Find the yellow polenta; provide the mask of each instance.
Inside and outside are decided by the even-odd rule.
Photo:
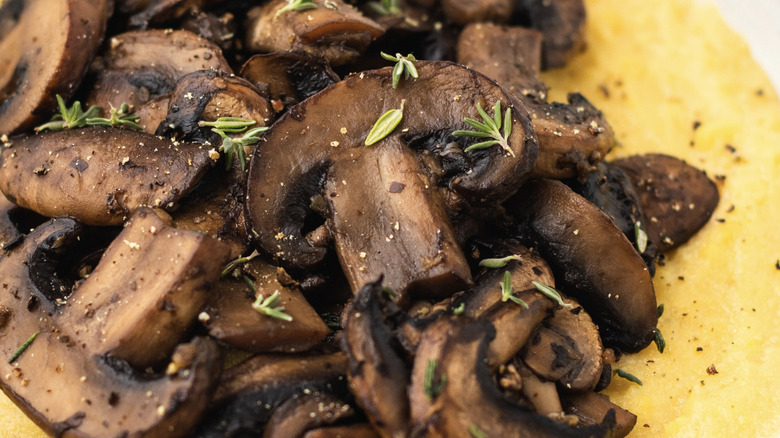
[[[666,308],[659,324],[668,346],[662,355],[652,346],[639,354],[623,358],[619,366],[642,379],[644,387],[617,378],[606,392],[615,402],[639,415],[633,437],[747,437],[780,435],[780,381],[776,368],[780,362],[780,271],[774,266],[780,257],[780,184],[773,179],[780,176],[780,104],[766,76],[751,58],[747,45],[728,29],[712,5],[685,0],[591,0],[587,2],[590,20],[587,52],[575,59],[567,68],[543,75],[554,98],[561,100],[567,91],[580,91],[604,111],[622,145],[613,152],[615,157],[642,152],[662,152],[680,157],[720,179],[721,202],[709,224],[686,245],[667,255],[666,265],[659,268],[654,282],[658,299]],[[0,438],[44,436],[4,397],[0,396]]]

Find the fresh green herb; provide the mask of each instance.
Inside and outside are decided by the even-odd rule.
[[[318,7],[313,0],[287,0],[287,5],[279,9],[275,14],[274,19],[279,18],[277,17],[286,12],[293,11],[302,11],[306,10],[315,9]]]
[[[639,385],[639,386],[643,386],[643,384],[640,379],[622,369],[618,368],[615,370],[615,374],[620,377],[630,381]]]
[[[647,247],[648,237],[645,231],[641,228],[641,224],[639,222],[635,222],[634,225],[635,237],[636,247],[640,254],[644,253]]]
[[[323,320],[330,329],[334,331],[342,329],[340,321],[340,318],[338,314],[329,312],[325,312],[320,315]]]
[[[87,126],[87,119],[96,117],[102,112],[102,108],[98,106],[94,106],[85,112],[82,109],[81,103],[78,101],[74,102],[71,108],[67,108],[63,98],[58,93],[56,96],[60,113],[54,115],[49,122],[35,128],[36,132],[47,130],[56,131],[66,129],[70,129],[79,128]]]
[[[660,353],[663,353],[666,346],[666,343],[664,338],[660,330],[661,329],[656,328],[655,333],[654,341]]]
[[[458,306],[454,308],[452,312],[453,312],[454,315],[461,315],[465,310],[465,302],[461,302]]]
[[[10,358],[8,362],[10,365],[19,358],[32,343],[40,333],[40,331],[36,331],[33,335],[28,338],[23,344]]]
[[[483,431],[475,424],[471,424],[469,428],[469,432],[473,438],[489,438],[487,434]]]
[[[416,68],[413,63],[417,60],[412,54],[409,54],[405,57],[398,53],[394,56],[381,52],[380,53],[385,60],[396,62],[392,72],[392,87],[395,89],[399,83],[402,75],[408,80],[410,76],[415,79],[419,77]]]
[[[294,319],[288,314],[284,313],[285,307],[281,305],[281,297],[279,292],[277,289],[273,294],[266,298],[262,294],[258,294],[256,300],[252,305],[253,309],[265,315],[290,322]]]
[[[494,145],[499,145],[512,156],[516,156],[508,144],[512,128],[511,109],[507,107],[503,120],[503,136],[501,132],[502,125],[501,110],[501,102],[497,101],[493,107],[494,115],[492,119],[483,109],[478,101],[477,106],[478,111],[484,122],[469,118],[463,120],[477,131],[463,130],[458,130],[451,133],[456,136],[465,136],[481,138],[492,138],[492,140],[483,141],[472,145],[465,149],[466,152],[473,150],[488,148]]]
[[[401,100],[401,109],[393,109],[388,111],[381,116],[373,126],[368,135],[365,141],[365,145],[369,146],[374,144],[388,136],[398,125],[402,119],[405,100]]]
[[[100,125],[107,126],[123,126],[138,130],[144,129],[136,123],[140,118],[140,116],[135,114],[131,114],[130,106],[123,102],[118,110],[112,106],[110,110],[110,117],[109,119],[97,117],[86,119],[87,125],[96,126]]]
[[[240,257],[228,263],[225,267],[221,273],[221,276],[224,277],[234,272],[239,266],[244,264],[259,256],[259,251],[255,250],[249,255],[244,257]]]
[[[377,14],[384,15],[396,15],[401,13],[401,9],[398,5],[398,0],[383,0],[379,1],[373,1],[368,3],[368,6],[374,10]]]
[[[657,308],[657,318],[659,318],[663,315],[664,311],[664,304],[659,304]]]
[[[569,308],[573,307],[572,305],[564,302],[561,296],[558,291],[551,287],[541,283],[532,280],[532,283],[541,293],[554,301],[558,304],[563,307]]]
[[[513,288],[512,284],[511,275],[509,271],[505,271],[503,280],[501,284],[502,302],[509,300],[527,309],[529,306],[521,299],[513,295]]]
[[[383,293],[385,293],[391,300],[395,300],[398,296],[396,292],[390,287],[383,284],[382,289]]]
[[[424,392],[429,402],[432,402],[444,389],[446,385],[446,375],[442,374],[437,384],[435,376],[438,364],[436,360],[432,359],[427,361],[423,384],[424,386]]]
[[[240,133],[246,131],[248,127],[256,123],[255,121],[246,119],[231,117],[220,117],[215,122],[200,121],[198,124],[203,127],[208,126],[212,127],[212,131],[218,134],[222,139],[222,143],[219,148],[220,152],[226,153],[226,167],[229,171],[232,165],[234,157],[238,158],[242,171],[246,170],[246,159],[244,147],[256,144],[262,139],[256,135],[268,130],[268,127],[260,127],[249,130],[240,138],[233,138],[227,135],[227,133]]]
[[[501,258],[487,258],[480,261],[479,264],[480,267],[495,268],[502,268],[506,266],[510,261],[515,260],[520,261],[521,257],[518,255],[511,255]]]

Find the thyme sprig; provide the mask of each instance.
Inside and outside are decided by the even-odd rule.
[[[365,143],[366,146],[370,146],[387,137],[400,123],[402,119],[405,101],[403,98],[400,109],[392,109],[384,113],[374,124],[366,138]]]
[[[380,15],[396,15],[402,13],[401,9],[398,4],[398,0],[383,0],[379,1],[373,1],[366,4],[375,12]]]
[[[383,52],[379,53],[385,60],[396,62],[392,72],[392,87],[395,89],[398,85],[402,76],[408,80],[410,76],[416,80],[419,76],[417,70],[413,63],[417,60],[411,53],[404,57],[400,52],[393,56]]]
[[[514,254],[501,258],[487,258],[480,261],[479,264],[480,267],[495,268],[502,268],[506,266],[510,261],[515,260],[520,261],[521,259],[520,255]]]
[[[87,118],[86,121],[87,125],[94,126],[123,126],[138,130],[142,130],[144,128],[136,123],[140,118],[140,116],[132,113],[130,106],[126,103],[122,103],[118,109],[111,106],[110,111],[110,118],[106,119],[101,117]]]
[[[302,11],[306,10],[315,9],[318,7],[313,0],[287,0],[287,5],[284,6],[277,11],[274,17],[274,19],[278,18],[282,14],[286,12],[293,11]]]
[[[466,148],[464,152],[487,148],[495,145],[499,145],[508,153],[514,157],[515,155],[509,145],[509,138],[511,134],[512,127],[511,108],[507,108],[502,121],[501,112],[501,103],[499,99],[493,107],[494,114],[492,118],[483,110],[479,101],[477,104],[477,109],[483,121],[482,122],[469,118],[464,118],[464,122],[476,130],[456,130],[451,134],[457,136],[464,136],[480,138],[491,138],[492,140],[483,141],[472,145]]]
[[[445,388],[447,381],[445,373],[441,375],[437,383],[435,378],[436,370],[438,365],[437,360],[433,359],[427,360],[423,385],[424,392],[429,402],[432,402]]]
[[[505,271],[503,280],[501,284],[502,302],[505,302],[509,300],[527,309],[530,307],[521,299],[513,295],[513,288],[512,284],[511,275],[509,271]]]
[[[281,305],[281,297],[279,292],[277,289],[273,294],[265,298],[262,294],[258,294],[256,299],[252,306],[252,308],[262,314],[289,322],[294,319],[288,314],[284,313],[285,307]]]
[[[226,169],[230,169],[232,165],[234,157],[238,158],[242,172],[246,170],[246,156],[244,151],[244,147],[256,144],[262,139],[258,134],[267,131],[269,127],[260,127],[245,131],[252,125],[256,123],[254,120],[232,117],[221,117],[214,121],[199,121],[199,126],[204,127],[212,127],[212,131],[218,134],[222,139],[222,143],[218,150],[226,154]],[[227,135],[228,133],[235,134],[245,132],[241,138],[234,138]]]
[[[221,276],[224,277],[232,273],[240,266],[252,260],[260,255],[258,251],[254,250],[252,253],[247,256],[243,256],[236,259],[228,263],[225,267],[221,273]]]
[[[75,101],[69,109],[61,95],[57,94],[56,97],[58,105],[59,113],[53,116],[50,121],[35,128],[36,133],[46,130],[55,131],[70,129],[80,128],[88,126],[123,126],[138,130],[143,128],[135,122],[140,119],[140,116],[133,114],[129,105],[125,103],[121,104],[119,110],[112,106],[110,112],[110,119],[99,117],[104,109],[99,106],[93,106],[84,111],[80,101]]]
[[[547,297],[554,301],[561,306],[567,308],[571,308],[574,306],[572,304],[566,303],[563,301],[561,296],[559,292],[553,288],[547,285],[534,281],[531,282],[537,289],[540,292]]]

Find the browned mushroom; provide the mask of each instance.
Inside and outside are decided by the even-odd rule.
[[[480,433],[497,437],[584,437],[607,436],[614,420],[607,419],[599,425],[577,429],[553,421],[507,400],[494,385],[488,374],[484,361],[487,346],[495,332],[491,325],[484,322],[470,321],[464,318],[442,318],[425,331],[416,355],[409,392],[414,433],[422,436],[471,437]]]
[[[530,25],[544,34],[543,53],[543,65],[545,69],[563,67],[571,57],[585,49],[585,34],[586,12],[583,0],[521,0],[518,6],[519,12]]]
[[[441,3],[442,10],[449,20],[461,26],[471,23],[486,21],[493,22],[505,22],[509,20],[513,11],[513,1],[509,0],[442,0]]]
[[[130,17],[129,22],[129,27],[144,30],[150,25],[157,25],[180,18],[190,11],[202,8],[206,0],[155,0],[143,10]]]
[[[285,286],[277,279],[277,268],[260,259],[253,259],[240,267],[241,276],[235,278],[229,275],[216,284],[210,299],[201,314],[201,320],[213,337],[231,346],[253,352],[302,352],[318,344],[330,333],[330,329],[306,300],[298,289]],[[282,320],[260,313],[252,307],[258,293],[266,298],[279,293],[280,305],[284,307],[284,313],[291,317],[291,321]],[[245,276],[251,280],[257,292],[248,287]]]
[[[149,30],[123,33],[112,37],[110,49],[103,57],[103,64],[99,66],[97,78],[87,101],[87,106],[97,105],[106,108],[112,105],[117,108],[123,103],[137,107],[158,96],[169,93],[173,90],[179,78],[185,74],[200,70],[214,70],[227,73],[232,72],[219,47],[212,43],[188,31]]]
[[[0,306],[10,311],[9,322],[0,329],[0,355],[14,360],[0,362],[0,373],[8,378],[1,379],[0,386],[36,423],[53,436],[99,437],[103,436],[174,437],[186,436],[204,409],[218,379],[221,367],[218,351],[212,342],[200,338],[178,346],[174,352],[166,376],[137,374],[123,361],[96,353],[93,349],[96,345],[63,323],[64,319],[85,314],[85,308],[75,302],[65,302],[58,297],[67,279],[47,275],[39,277],[42,273],[62,272],[64,265],[72,262],[70,252],[72,248],[79,248],[90,241],[90,235],[71,218],[52,219],[39,227],[25,238],[23,243],[6,253],[0,260],[4,293],[0,295]],[[133,319],[137,295],[127,301],[119,298],[106,324],[111,327],[111,320],[128,321]],[[122,276],[103,281],[103,295],[109,299],[117,291],[131,289]],[[19,354],[13,354],[28,338],[37,333],[37,337]],[[131,330],[142,331],[151,327],[134,326]],[[120,240],[116,245],[134,251]],[[189,272],[189,264],[182,263],[179,267]],[[116,260],[107,260],[104,264],[113,265]],[[150,271],[148,281],[154,281],[154,275]]]
[[[262,52],[274,52],[292,50],[300,50],[322,56],[332,65],[342,65],[356,60],[373,40],[381,36],[385,31],[379,24],[363,16],[352,6],[340,0],[318,0],[314,0],[315,8],[303,11],[287,11],[283,9],[287,4],[287,0],[273,0],[248,12],[248,22],[246,28],[246,46],[251,50]]]
[[[685,242],[708,221],[719,201],[718,187],[705,173],[674,157],[660,154],[646,154],[616,160],[612,163],[624,170],[636,189],[640,203],[647,219],[645,224],[649,241],[657,242],[659,252],[664,252],[676,247]]]
[[[612,403],[606,396],[589,391],[582,392],[564,393],[561,396],[561,402],[565,412],[578,418],[579,424],[586,425],[592,425],[600,423],[607,416],[609,411],[615,411],[616,424],[611,437],[618,438],[622,438],[628,435],[634,427],[637,420],[637,416],[630,412]]]
[[[367,284],[361,289],[343,313],[344,329],[341,345],[348,359],[348,375],[349,388],[375,428],[379,431],[382,436],[399,438],[407,436],[409,429],[409,407],[407,395],[407,388],[410,378],[410,370],[397,351],[393,350],[393,317],[398,318],[399,310],[385,294],[380,281]]]
[[[657,310],[654,290],[647,267],[630,242],[603,212],[560,182],[551,180],[532,180],[524,185],[518,193],[506,203],[507,209],[519,219],[526,237],[552,267],[561,290],[577,299],[597,324],[605,345],[625,351],[637,351],[648,345],[654,337],[657,319]]]
[[[10,133],[28,130],[50,115],[49,111],[56,106],[55,96],[59,94],[67,98],[74,93],[102,40],[108,16],[107,0],[38,0],[32,1],[15,0],[3,2],[0,8],[0,87],[0,133]]]
[[[351,417],[355,416],[355,411],[352,406],[332,394],[326,393],[314,393],[290,398],[275,410],[264,430],[263,438],[302,438],[308,430],[324,425],[332,424]]]
[[[314,429],[304,434],[303,438],[380,438],[380,436],[372,426],[366,423],[361,423],[357,424],[344,426],[333,426]]]
[[[13,147],[2,151],[0,170],[0,189],[13,203],[50,217],[64,215],[73,216],[88,224],[101,225],[121,224],[129,215],[143,205],[166,208],[170,208],[196,184],[213,163],[206,149],[192,144],[171,142],[149,134],[122,129],[96,127],[77,130],[70,130],[34,135],[15,141]]]
[[[521,104],[484,76],[454,64],[418,61],[419,80],[403,81],[395,91],[391,86],[391,69],[387,68],[354,75],[296,106],[278,120],[266,134],[264,143],[255,149],[251,162],[247,195],[247,209],[251,228],[258,244],[285,266],[300,270],[314,267],[325,257],[326,249],[308,242],[302,230],[308,217],[312,219],[311,199],[323,192],[323,179],[335,162],[340,166],[330,175],[354,172],[349,181],[331,177],[326,183],[330,188],[341,183],[340,196],[345,196],[344,190],[373,190],[372,199],[361,199],[367,210],[394,203],[393,197],[417,196],[420,201],[435,197],[424,192],[427,183],[429,193],[440,187],[446,192],[479,203],[497,202],[513,193],[532,166],[536,145],[529,119],[522,110]],[[512,155],[497,147],[468,153],[452,149],[445,151],[425,139],[431,135],[449,137],[452,130],[465,126],[464,117],[477,117],[476,102],[488,107],[499,100],[511,109],[513,128],[509,141]],[[414,230],[412,223],[403,223],[392,216],[354,224],[374,229],[369,235],[349,234],[349,227],[338,230],[356,251],[359,258],[363,248],[378,248],[392,240],[399,248],[420,243],[401,241],[398,237]],[[393,153],[399,161],[406,154],[399,142],[410,144],[429,157],[429,161],[441,160],[439,167],[447,172],[425,184],[426,173],[419,173],[409,158],[403,158],[407,169],[382,170],[382,174],[361,173],[351,160],[367,163],[389,163],[380,155]],[[449,250],[436,241],[429,245],[430,239],[448,239],[445,220],[435,236],[423,236],[426,247],[410,248],[417,258],[421,255],[431,258],[428,267],[439,267],[445,272],[464,263],[454,258],[459,251]],[[378,144],[367,148],[364,141],[373,124],[388,109],[401,107],[404,100],[403,120],[393,133]],[[367,177],[382,182],[378,187],[360,189]],[[342,201],[324,190],[332,208]],[[406,171],[409,187],[397,180]],[[348,217],[361,216],[352,204]],[[435,211],[431,203],[414,208]],[[446,250],[447,257],[436,258],[438,250]],[[332,210],[330,214],[334,219],[341,212]],[[470,279],[461,274],[462,283],[468,283]],[[387,258],[384,263],[396,263]],[[394,277],[385,270],[388,279]],[[403,211],[404,216],[415,213]],[[443,293],[435,288],[432,293]]]

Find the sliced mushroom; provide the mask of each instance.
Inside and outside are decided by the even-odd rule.
[[[159,125],[164,122],[167,116],[171,98],[171,94],[169,93],[157,97],[134,109],[134,114],[140,117],[136,123],[143,127],[143,132],[154,135]]]
[[[291,106],[314,95],[323,89],[340,81],[339,76],[334,72],[325,58],[302,51],[284,51],[275,53],[254,55],[241,68],[240,75],[256,85],[264,95],[273,100],[279,100],[286,106]]]
[[[263,438],[302,438],[308,430],[324,425],[332,424],[355,415],[355,411],[352,406],[332,394],[326,393],[316,393],[312,394],[305,394],[300,397],[289,399],[275,410],[264,430]]]
[[[708,221],[719,201],[718,189],[714,182],[703,172],[674,157],[660,154],[646,154],[616,160],[612,163],[624,170],[636,189],[640,203],[647,219],[645,224],[649,241],[657,242],[659,252],[664,252],[683,244]]]
[[[235,38],[237,27],[234,14],[229,12],[219,15],[211,12],[199,11],[190,11],[190,13],[181,23],[181,28],[194,33],[205,39],[217,44],[223,50],[231,49],[237,40]]]
[[[264,126],[270,123],[273,113],[270,102],[260,95],[258,90],[249,82],[239,77],[221,72],[210,70],[204,70],[186,74],[179,79],[171,95],[167,117],[163,123],[159,125],[155,133],[156,135],[203,143],[209,140],[219,141],[219,137],[212,132],[211,128],[198,126],[198,121],[214,121],[221,117],[237,117],[256,122],[251,128]]]
[[[0,329],[0,354],[7,359],[34,333],[39,333],[21,355],[10,363],[4,360],[0,364],[0,372],[3,376],[0,386],[36,423],[52,436],[100,437],[105,436],[168,437],[186,436],[205,407],[218,379],[221,368],[218,351],[213,343],[203,339],[195,339],[192,343],[179,345],[173,355],[167,376],[137,374],[123,361],[100,355],[82,345],[82,336],[72,332],[63,320],[74,314],[84,315],[84,307],[55,300],[48,290],[51,277],[39,278],[40,273],[56,271],[58,262],[68,259],[69,250],[89,242],[90,236],[71,218],[52,219],[39,227],[25,238],[23,243],[6,253],[0,260],[3,283],[0,304],[11,312],[10,321]],[[132,301],[110,316],[122,320],[134,311]],[[109,297],[122,280],[112,280],[103,292]]]
[[[12,218],[11,215],[14,210],[19,208],[16,205],[8,201],[6,197],[0,194],[0,255],[1,257],[5,250],[21,242],[23,235]]]
[[[543,52],[543,65],[545,69],[550,69],[563,67],[573,55],[583,51],[586,45],[585,38],[586,12],[583,0],[521,0],[518,5],[519,13],[529,22],[531,27],[540,31],[544,34]]]
[[[324,390],[340,393],[345,390],[346,358],[342,352],[326,354],[292,355],[262,355],[253,357],[225,371],[210,408],[203,417],[194,436],[200,438],[212,438],[238,436],[262,436],[266,425],[275,409],[292,397]]]
[[[602,345],[598,330],[587,313],[577,303],[567,299],[566,302],[573,307],[558,306],[549,318],[542,323],[531,337],[523,353],[523,360],[536,374],[549,381],[558,382],[564,389],[576,391],[592,390],[601,377],[603,365],[602,358]]]
[[[149,134],[123,129],[95,127],[39,134],[15,141],[13,148],[2,150],[0,172],[0,188],[10,201],[49,217],[64,215],[75,217],[88,224],[101,225],[120,224],[133,212],[143,205],[170,208],[195,185],[213,163],[207,150],[188,143],[177,144]]]
[[[475,104],[480,101],[486,109],[499,100],[511,109],[513,127],[509,142],[514,157],[498,147],[467,153],[452,151],[447,159],[464,165],[449,170],[447,175],[439,180],[439,185],[464,198],[484,203],[504,199],[514,192],[532,166],[535,157],[536,145],[529,119],[518,102],[484,76],[455,64],[417,61],[419,79],[401,82],[396,90],[391,87],[391,67],[351,76],[296,106],[278,120],[266,134],[264,143],[255,149],[251,162],[247,195],[247,207],[249,223],[258,244],[286,267],[303,270],[316,266],[325,256],[326,249],[311,245],[304,237],[302,230],[307,219],[315,216],[310,208],[310,198],[322,192],[322,181],[332,163],[339,161],[347,162],[359,154],[375,154],[388,139],[366,149],[364,140],[377,119],[389,109],[399,109],[404,99],[403,119],[390,137],[399,136],[409,144],[416,144],[432,134],[447,136],[455,129],[466,127],[463,118],[478,117]],[[386,197],[401,189],[400,184],[389,188]],[[434,155],[441,152],[433,142],[429,154]],[[383,240],[390,234],[373,237]]]
[[[486,361],[489,367],[494,369],[504,364],[522,349],[530,339],[536,328],[547,315],[554,304],[549,298],[543,296],[535,289],[515,292],[514,296],[525,302],[529,309],[510,301],[498,303],[489,311],[482,315],[481,319],[490,322],[496,330],[496,337],[491,341],[486,354]]]
[[[88,106],[97,105],[107,108],[112,105],[117,108],[123,103],[137,107],[158,96],[169,93],[173,90],[179,78],[185,74],[200,70],[214,70],[227,73],[232,72],[219,47],[212,43],[188,31],[177,30],[173,31],[150,30],[129,32],[112,37],[110,50],[103,56],[103,63],[99,68],[95,84],[87,100]]]
[[[487,21],[488,22],[507,22],[512,14],[513,10],[513,1],[509,0],[442,0],[441,3],[442,10],[449,20],[461,26],[471,23]]]
[[[4,2],[0,8],[0,112],[0,134],[27,131],[44,120],[56,106],[55,96],[59,94],[67,99],[75,92],[102,40],[108,17],[107,0],[10,0]]]
[[[218,241],[194,232],[176,230],[169,226],[170,218],[164,212],[141,208],[128,222],[122,232],[105,252],[100,263],[68,299],[70,308],[77,309],[59,318],[81,342],[82,347],[96,354],[123,360],[140,369],[157,364],[167,358],[191,325],[207,297],[211,284],[216,281],[229,256],[227,246]]]
[[[144,30],[151,25],[158,25],[180,18],[190,11],[202,8],[206,0],[155,0],[143,10],[131,16],[128,21],[129,27],[137,29]]]
[[[384,28],[361,14],[352,6],[340,0],[317,0],[312,1],[317,7],[301,13],[294,11],[279,12],[287,5],[286,0],[273,0],[248,12],[248,21],[246,27],[246,45],[248,49],[265,53],[292,50],[300,50],[324,57],[332,65],[342,65],[352,62],[363,53],[370,43],[384,33]]]
[[[551,180],[532,180],[524,185],[518,193],[505,204],[508,211],[517,217],[528,240],[550,264],[562,290],[579,301],[598,326],[605,345],[629,352],[637,351],[648,345],[654,337],[657,319],[656,299],[651,279],[646,265],[628,240],[603,212],[560,182]]]
[[[409,391],[414,432],[421,436],[472,437],[477,430],[490,437],[580,437],[607,436],[612,425],[608,419],[597,426],[576,429],[560,424],[508,401],[493,384],[484,361],[487,346],[495,332],[491,325],[484,322],[470,321],[464,318],[444,318],[431,325],[425,332],[417,352]]]
[[[376,146],[368,153],[358,154],[351,160],[346,159],[333,162],[324,185],[330,212],[328,224],[342,268],[354,292],[380,275],[384,275],[384,284],[398,293],[397,301],[405,305],[411,296],[444,297],[471,285],[471,273],[467,262],[460,248],[438,192],[430,189],[430,184],[412,150],[403,145],[396,136]]]
[[[297,288],[286,287],[277,279],[277,268],[260,259],[254,259],[238,268],[242,275],[252,280],[257,292],[251,290],[244,278],[224,277],[215,287],[209,302],[204,308],[203,322],[212,337],[234,347],[253,352],[302,352],[321,342],[331,331]],[[284,308],[284,313],[291,317],[293,321],[286,321],[262,314],[252,307],[258,293],[266,299],[277,292],[280,296],[281,304]]]
[[[518,372],[522,379],[522,386],[521,391],[525,398],[534,408],[536,412],[547,416],[560,414],[563,410],[556,386],[554,382],[542,380],[533,371],[519,363],[515,363]]]
[[[349,388],[375,428],[385,437],[406,437],[409,429],[409,405],[406,391],[410,380],[410,370],[394,347],[393,318],[398,318],[399,309],[386,297],[380,280],[366,285],[361,289],[343,313],[344,329],[341,345],[348,359],[348,378]]]
[[[323,427],[311,430],[304,434],[303,438],[380,438],[380,436],[372,426],[366,423],[360,423],[355,425]]]
[[[590,391],[582,392],[565,393],[561,395],[561,402],[566,413],[577,417],[582,425],[592,425],[601,423],[611,410],[615,413],[616,423],[612,437],[618,438],[622,438],[628,435],[634,427],[637,420],[637,416],[613,403],[604,395],[595,393]]]

